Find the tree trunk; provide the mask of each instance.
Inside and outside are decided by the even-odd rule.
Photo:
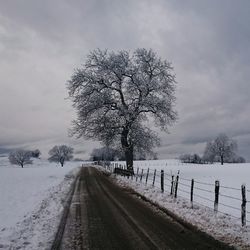
[[[129,147],[128,149],[125,149],[125,154],[127,169],[128,170],[133,174],[134,174],[133,165],[133,148]]]
[[[224,163],[224,157],[225,156],[221,155],[221,165],[225,164]]]
[[[133,145],[130,145],[128,141],[128,135],[129,131],[128,129],[124,129],[122,132],[121,137],[121,142],[123,150],[124,150],[126,163],[127,169],[128,170],[132,173],[130,174],[134,174],[133,163]]]

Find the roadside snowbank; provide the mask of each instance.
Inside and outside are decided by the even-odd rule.
[[[118,176],[114,178],[118,184],[125,187],[129,187],[133,189],[137,192],[141,194],[152,201],[165,208],[179,217],[195,226],[201,230],[211,235],[217,239],[223,241],[227,243],[235,246],[240,249],[250,249],[250,228],[248,227],[243,228],[239,225],[238,220],[226,215],[218,213],[218,215],[214,214],[213,210],[198,204],[195,204],[192,210],[190,203],[187,199],[181,198],[174,199],[170,196],[165,193],[162,193],[158,188],[154,188],[150,185],[145,185],[144,183],[136,182],[133,180]]]
[[[36,160],[33,165],[29,165],[23,168],[11,166],[7,164],[0,164],[0,222],[0,249],[47,249],[52,241],[60,220],[60,216],[63,209],[63,202],[78,171],[79,162],[73,162],[67,163],[63,168],[56,164],[41,160]]]

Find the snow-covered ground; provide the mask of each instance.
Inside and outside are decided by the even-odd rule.
[[[140,168],[139,173],[140,175],[142,167],[144,172],[142,181],[140,183],[140,178],[131,180],[123,177],[117,177],[120,184],[131,187],[148,198],[166,208],[192,224],[220,239],[233,244],[239,246],[239,249],[250,249],[250,207],[247,202],[247,226],[242,229],[241,222],[241,185],[244,183],[248,189],[246,198],[250,197],[250,164],[226,164],[222,166],[219,164],[206,165],[188,164],[182,164],[177,160],[159,160],[155,161],[135,161],[135,172]],[[178,194],[177,200],[170,196],[171,175],[176,175],[180,170],[180,176]],[[220,181],[219,213],[215,214],[213,210],[214,202],[214,183],[216,179]],[[190,188],[192,177],[195,181],[194,198],[194,209],[191,208],[190,199]],[[165,174],[165,191],[163,194],[160,189],[160,170],[163,169]],[[155,187],[152,188],[153,170],[157,168],[157,173]],[[145,183],[145,174],[150,167],[150,173],[147,185]],[[125,164],[122,162],[116,162],[120,164]]]
[[[235,244],[239,246],[249,244],[245,249],[250,249],[250,208],[247,202],[247,227],[242,228],[240,218],[241,193],[240,188],[242,183],[245,183],[248,190],[250,185],[250,164],[225,164],[223,167],[218,164],[208,165],[202,165],[182,164],[177,160],[159,160],[157,161],[139,161],[135,162],[135,172],[137,167],[144,168],[144,173],[142,182],[124,178],[119,178],[118,182],[123,185],[127,185],[154,201],[165,207],[179,216],[218,238]],[[0,157],[0,249],[47,249],[52,241],[60,219],[60,215],[63,209],[63,203],[80,165],[80,162],[67,162],[63,168],[54,163],[50,163],[45,160],[35,160],[33,165],[28,165],[23,168],[9,164],[7,157]],[[214,180],[220,180],[221,187],[220,192],[223,195],[227,195],[238,199],[224,197],[220,195],[219,202],[219,209],[222,213],[215,215],[213,211],[214,189]],[[178,196],[176,200],[169,196],[169,189],[171,174],[176,175],[180,170],[180,178]],[[194,198],[195,204],[192,210],[189,201],[190,193],[190,181],[193,177],[195,181]],[[160,190],[160,178],[159,173],[162,168],[165,174],[165,191],[163,195]],[[156,178],[155,188],[152,188],[152,180],[154,168],[158,170]],[[145,184],[145,174],[150,167],[150,173],[147,186]],[[238,209],[225,207],[220,203],[227,204]],[[250,194],[249,191],[247,191],[247,199]],[[230,216],[223,214],[227,212]],[[180,190],[188,191],[187,193]]]
[[[63,209],[63,203],[80,165],[80,162],[66,162],[65,166],[61,167],[55,163],[50,163],[45,160],[34,160],[33,165],[27,165],[22,169],[21,167],[9,164],[7,157],[0,157],[0,249],[46,249],[52,240],[60,219],[60,215]]]
[[[211,164],[183,164],[178,161],[180,160],[157,160],[153,161],[135,161],[135,173],[139,166],[139,175],[141,172],[142,167],[143,169],[144,177],[142,182],[145,182],[145,176],[148,168],[150,169],[148,182],[152,183],[154,169],[158,170],[157,171],[156,181],[155,185],[160,188],[160,170],[164,169],[165,177],[165,189],[168,194],[171,188],[171,175],[177,176],[178,170],[180,178],[179,181],[178,196],[190,199],[191,179],[194,179],[194,201],[203,205],[213,208],[214,204],[214,199],[215,181],[219,179],[220,183],[219,211],[225,213],[229,214],[234,217],[238,218],[238,224],[241,224],[241,206],[242,202],[241,185],[245,183],[246,189],[246,196],[250,198],[250,163],[240,164],[224,164],[222,167],[219,163]],[[247,204],[247,222],[250,226],[250,205]],[[116,162],[119,164],[126,164],[123,162]]]

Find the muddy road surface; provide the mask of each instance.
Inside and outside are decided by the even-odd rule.
[[[57,236],[53,245],[52,249],[61,249],[65,250],[76,249],[105,249],[109,250],[116,249],[122,249],[126,250],[135,249],[145,250],[150,249],[188,249],[192,250],[199,249],[232,249],[208,236],[203,233],[197,232],[177,222],[155,207],[144,201],[134,194],[132,190],[125,189],[117,186],[108,175],[92,167],[84,167],[76,181],[75,186],[60,225]]]

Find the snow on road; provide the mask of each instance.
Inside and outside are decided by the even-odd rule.
[[[60,219],[60,213],[63,208],[63,203],[76,174],[81,163],[77,162],[67,162],[63,168],[54,163],[50,163],[45,160],[35,160],[33,165],[27,165],[22,169],[22,167],[10,165],[6,157],[1,157],[0,160],[0,249],[46,249],[49,244],[52,240]]]

